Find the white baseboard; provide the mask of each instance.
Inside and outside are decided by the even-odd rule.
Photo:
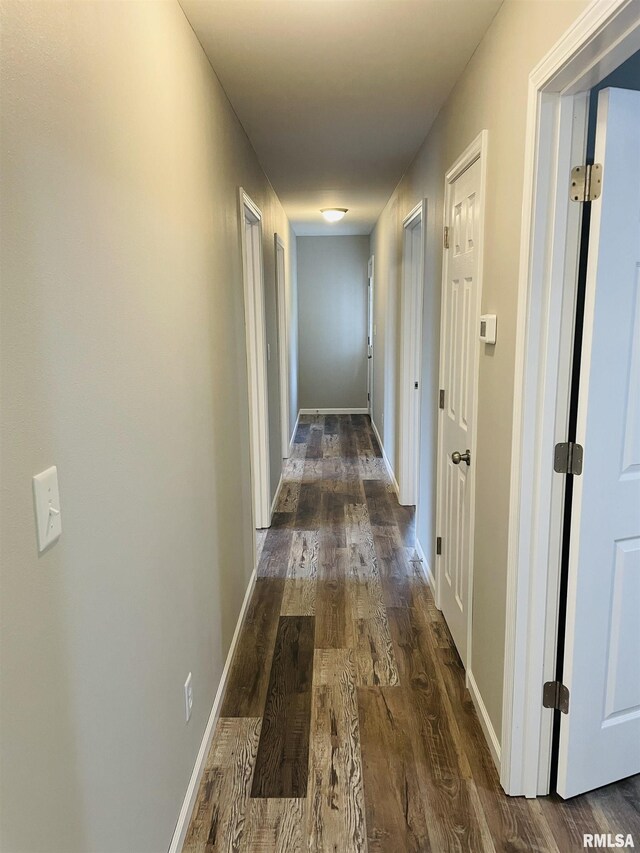
[[[196,801],[200,782],[211,745],[228,676],[240,633],[248,606],[256,581],[256,570],[254,569],[250,578],[224,667],[195,763],[169,849],[169,853],[179,853],[182,849]]]
[[[382,452],[383,460],[390,478],[396,494],[399,494],[399,488],[393,468],[387,455],[377,427],[372,417],[371,423],[374,433],[377,439]]]
[[[423,572],[435,599],[436,592],[435,585],[435,579],[431,570],[430,566],[423,549],[418,539],[416,538],[415,546],[419,559],[420,559]]]
[[[272,501],[270,512],[270,523],[275,510],[283,483],[284,469],[284,462],[283,464],[283,468],[276,491],[274,497]]]
[[[369,410],[366,408],[301,408],[299,411],[299,415],[312,414],[368,414]]]
[[[499,741],[490,719],[485,705],[474,677],[472,671],[468,670],[466,675],[467,685],[480,721],[482,729],[489,747],[491,755],[499,773],[501,765],[500,763],[501,749]]]
[[[299,423],[300,411],[298,411],[295,424],[294,425],[292,433],[289,444],[289,457],[292,455],[294,442],[295,442],[295,438]]]

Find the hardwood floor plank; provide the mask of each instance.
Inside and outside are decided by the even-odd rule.
[[[293,536],[293,532],[288,525],[276,527],[272,522],[272,526],[267,532],[258,565],[257,573],[258,577],[282,578],[286,577]]]
[[[340,419],[339,431],[342,457],[344,460],[353,461],[357,466],[358,460],[358,455],[355,435],[350,416],[346,416]]]
[[[183,847],[183,853],[213,853],[238,850],[245,825],[253,769],[255,764],[260,733],[261,720],[254,718],[230,719],[220,718],[218,722],[200,785],[195,808]]]
[[[316,580],[318,573],[319,545],[319,530],[297,530],[293,533],[287,568],[287,579],[303,579]]]
[[[308,435],[306,459],[313,460],[322,459],[323,455],[323,425],[321,424],[312,424]]]
[[[389,617],[395,646],[398,652],[398,664],[407,705],[411,708],[413,745],[416,752],[416,764],[422,786],[435,819],[430,822],[432,844],[435,850],[491,850],[493,847],[484,816],[477,801],[477,795],[466,757],[461,751],[457,731],[452,727],[439,685],[434,661],[429,652],[428,642],[418,618],[411,608],[390,608]]]
[[[354,680],[355,670],[352,654],[349,650],[323,650],[316,658],[314,680],[307,824],[308,850],[321,852],[358,853],[366,851],[366,827],[357,697]]]
[[[318,481],[303,481],[301,484],[297,510],[296,515],[296,529],[305,530],[318,529],[321,506],[321,488]]]
[[[281,616],[316,616],[317,581],[304,578],[286,578],[284,584],[284,590],[281,611]]]
[[[428,832],[428,818],[424,806],[425,793],[421,786],[417,772],[414,751],[409,732],[411,724],[403,688],[367,687],[358,689],[358,701],[365,797],[368,846],[369,853],[385,853],[392,850],[414,853],[440,852],[449,848],[432,846]]]
[[[345,523],[348,559],[348,587],[359,673],[358,683],[362,685],[396,685],[399,679],[383,598],[382,588],[377,566],[377,558],[366,505],[359,504],[345,506]]]
[[[301,853],[306,848],[304,835],[306,812],[306,800],[302,798],[292,799],[263,799],[254,798],[249,801],[245,829],[239,850],[243,853]]]
[[[297,798],[306,796],[307,789],[314,637],[314,619],[307,616],[285,616],[280,618],[273,656],[260,740],[253,779],[252,797],[276,797]]]
[[[397,501],[394,496],[389,493],[382,482],[378,480],[370,480],[364,479],[363,484],[370,522],[373,527],[386,526],[396,526],[396,518],[394,505]]]
[[[276,512],[283,513],[296,513],[300,487],[304,471],[304,460],[295,458],[287,460],[283,476],[283,480],[280,492],[276,506]]]
[[[354,650],[350,648],[315,648],[314,661],[313,680],[314,688],[320,686],[337,686],[344,680],[355,687],[357,677],[357,673]]]
[[[284,580],[272,578],[258,578],[250,601],[242,631],[242,638],[237,647],[230,669],[221,712],[221,717],[261,717],[264,709],[269,680],[269,674],[275,641],[277,633],[284,587]]]

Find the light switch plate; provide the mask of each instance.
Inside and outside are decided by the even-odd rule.
[[[61,536],[61,515],[57,471],[57,467],[53,466],[33,478],[34,505],[35,509],[39,553],[43,551]]]

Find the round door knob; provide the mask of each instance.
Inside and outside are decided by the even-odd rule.
[[[457,465],[463,460],[469,467],[471,458],[470,450],[468,448],[465,453],[461,453],[457,451],[453,451],[451,458],[453,463]]]

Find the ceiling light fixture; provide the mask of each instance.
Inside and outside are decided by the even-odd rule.
[[[330,208],[326,209],[321,209],[321,213],[326,221],[332,223],[336,222],[340,220],[344,217],[348,210],[343,208]]]

